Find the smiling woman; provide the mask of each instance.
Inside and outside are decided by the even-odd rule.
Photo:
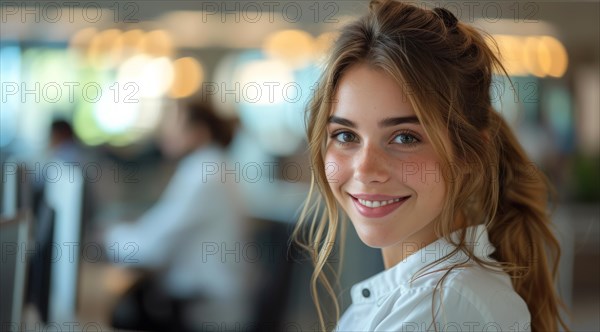
[[[401,246],[407,242],[428,244],[437,239],[431,223],[441,212],[445,195],[445,184],[441,176],[440,161],[403,90],[390,76],[365,64],[358,64],[349,68],[340,81],[336,97],[338,101],[333,106],[327,129],[329,137],[325,154],[325,162],[340,165],[339,171],[328,178],[329,185],[338,203],[350,218],[363,242],[372,247],[382,248],[386,267],[396,265],[405,255]],[[414,171],[408,172],[406,168],[428,170],[428,172]]]
[[[307,127],[313,173],[311,190],[296,230],[297,240],[312,256],[315,266],[312,282],[312,292],[323,330],[328,324],[317,292],[319,280],[332,298],[336,313],[337,331],[469,330],[512,330],[555,331],[560,326],[567,329],[559,315],[561,302],[553,285],[560,249],[552,232],[547,208],[549,189],[546,178],[539,172],[529,172],[531,163],[506,123],[491,106],[490,89],[493,70],[505,71],[479,31],[455,19],[451,12],[440,8],[428,10],[394,1],[372,1],[369,14],[342,29],[313,100],[309,106]],[[344,229],[345,217],[349,218],[361,240],[368,246],[381,249],[386,270],[354,286],[351,290],[352,304],[341,318],[333,285],[324,272],[338,232]],[[301,234],[308,222],[308,238]],[[320,213],[322,201],[325,205],[324,213]],[[332,164],[336,172],[328,171]]]

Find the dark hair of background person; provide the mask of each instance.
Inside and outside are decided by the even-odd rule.
[[[51,127],[50,131],[53,136],[60,139],[61,141],[68,140],[74,140],[75,136],[73,130],[71,126],[67,121],[63,120],[54,120],[51,125]]]
[[[208,129],[214,141],[223,147],[227,147],[231,142],[234,135],[237,122],[235,120],[225,119],[218,115],[216,108],[209,102],[195,99],[193,100],[183,101],[180,105],[180,111],[188,128],[195,129],[193,128],[205,125]]]

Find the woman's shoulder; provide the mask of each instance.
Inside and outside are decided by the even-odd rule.
[[[474,265],[469,267],[459,268],[450,273],[446,286],[447,293],[453,293],[462,300],[469,301],[475,306],[483,310],[488,311],[491,316],[498,316],[502,314],[507,314],[511,317],[516,317],[525,313],[529,316],[527,305],[514,289],[511,282],[509,275],[505,272],[498,268],[491,268]]]
[[[447,270],[442,270],[427,274],[402,287],[399,292],[401,294],[396,300],[395,308],[403,308],[409,311],[403,310],[392,311],[386,320],[413,323],[433,322],[433,314],[435,311],[435,324],[441,325],[441,330],[453,329],[459,327],[463,330],[496,330],[529,331],[530,316],[527,305],[513,288],[509,276],[501,270],[484,267],[477,265],[470,265]],[[418,305],[419,301],[429,305]],[[406,320],[406,313],[411,317]],[[426,297],[430,301],[423,301]]]

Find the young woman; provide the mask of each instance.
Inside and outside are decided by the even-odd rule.
[[[560,249],[552,232],[547,209],[549,189],[544,175],[532,171],[531,163],[501,115],[492,108],[489,91],[493,70],[504,72],[499,60],[478,31],[459,21],[451,12],[440,8],[429,10],[394,1],[372,1],[369,14],[344,28],[337,41],[317,92],[309,107],[307,127],[313,173],[312,187],[296,231],[300,239],[304,224],[309,223],[308,240],[299,242],[311,253],[315,263],[312,290],[322,328],[326,329],[324,310],[316,294],[319,280],[331,297],[339,318],[339,311],[327,262],[338,232],[344,232],[344,217],[348,216],[359,237],[366,245],[381,249],[386,270],[354,286],[351,291],[352,304],[337,323],[338,331],[383,331],[464,330],[554,331],[566,327],[560,316],[560,300],[555,290],[554,281]]]

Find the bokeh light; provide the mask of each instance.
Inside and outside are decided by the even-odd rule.
[[[204,78],[204,71],[202,65],[194,58],[187,57],[176,59],[173,63],[173,71],[174,75],[172,84],[168,95],[173,98],[182,98],[190,96],[197,91]]]

